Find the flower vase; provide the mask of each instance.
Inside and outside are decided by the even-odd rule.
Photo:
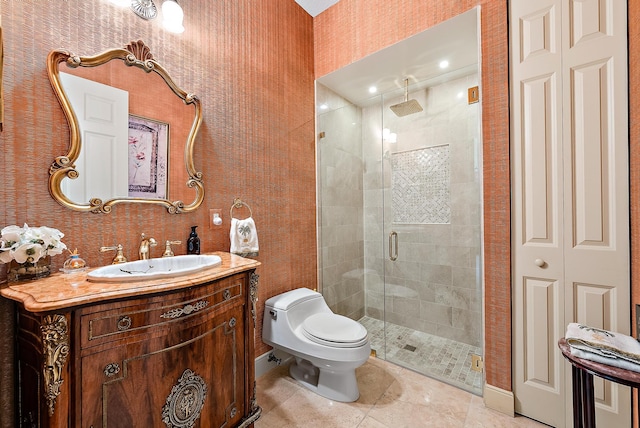
[[[9,281],[18,281],[33,280],[49,276],[51,272],[51,258],[47,255],[32,263],[28,262],[22,263],[17,263],[14,259],[10,262],[8,276]]]

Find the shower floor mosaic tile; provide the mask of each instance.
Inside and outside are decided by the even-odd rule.
[[[385,325],[383,321],[368,317],[363,317],[359,321],[368,331],[372,350],[376,351],[378,357],[434,378],[478,395],[482,393],[482,372],[471,370],[472,360],[472,355],[482,355],[480,348],[463,343],[389,323],[387,323],[386,348],[385,353]]]

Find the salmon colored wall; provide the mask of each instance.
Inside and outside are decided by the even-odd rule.
[[[317,284],[313,45],[313,19],[292,0],[183,1],[186,31],[178,36],[161,29],[162,16],[150,21],[141,20],[128,9],[119,9],[107,0],[79,0],[49,1],[25,0],[2,2],[2,27],[4,39],[4,80],[5,114],[4,131],[0,133],[0,226],[25,223],[55,227],[67,234],[63,240],[71,249],[76,247],[91,266],[107,265],[114,255],[99,253],[100,246],[122,243],[128,257],[135,260],[141,231],[159,240],[181,239],[184,244],[173,247],[176,254],[184,254],[190,226],[197,224],[203,252],[229,249],[230,206],[236,196],[250,204],[259,234],[260,256],[259,318],[256,332],[257,356],[270,349],[260,341],[263,304],[268,297],[295,288]],[[195,150],[196,170],[204,172],[205,198],[202,208],[191,214],[170,215],[160,206],[116,205],[110,215],[73,212],[56,203],[48,193],[48,170],[55,157],[67,153],[69,129],[47,78],[45,63],[48,52],[59,47],[78,54],[93,54],[112,47],[120,47],[141,38],[174,79],[178,86],[201,97],[203,109],[203,123]],[[224,225],[210,230],[208,223],[209,209],[222,209]],[[11,343],[9,316],[0,316],[0,342]],[[53,257],[54,269],[60,267],[65,256]],[[161,256],[163,245],[152,248],[153,256]],[[3,315],[12,307],[5,301],[0,303]],[[0,380],[4,400],[8,381]],[[0,415],[0,427],[8,420],[4,410]]]
[[[342,0],[314,19],[315,72],[316,78],[343,67],[372,53],[479,5],[481,9],[482,75],[481,94],[483,130],[484,186],[485,327],[484,360],[487,384],[511,391],[511,309],[510,256],[510,211],[508,69],[508,41],[507,2],[503,0],[451,0],[429,1],[397,0]]]

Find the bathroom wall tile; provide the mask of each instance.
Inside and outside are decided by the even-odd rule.
[[[480,241],[480,226],[452,225],[452,233],[456,238],[456,245],[461,246],[473,247],[478,245]]]
[[[459,341],[476,346],[481,346],[481,339],[480,341],[482,326],[482,319],[481,312],[465,310],[464,309],[452,308],[452,327],[461,331],[460,337],[463,338]]]
[[[421,263],[428,262],[435,264],[445,264],[438,259],[439,255],[437,252],[435,244],[415,243],[411,242],[403,243],[402,246],[402,257],[408,261]]]
[[[403,315],[410,318],[420,317],[420,301],[415,299],[406,298],[400,297],[393,297],[393,311]]]
[[[421,301],[430,302],[435,302],[436,291],[437,284],[432,283],[424,281],[406,280],[406,286],[418,292],[418,297]]]
[[[365,294],[366,292],[366,306],[368,307],[377,308],[383,311],[384,307],[384,294],[383,290],[377,291],[366,289]]]
[[[436,303],[461,309],[470,310],[479,307],[479,293],[475,290],[471,289],[447,286],[438,286],[436,289]]]
[[[473,268],[458,267],[452,270],[452,285],[456,287],[475,289],[474,290],[480,289],[481,276],[481,272]]]
[[[384,311],[385,310],[370,306],[366,306],[365,309],[365,315],[375,319],[382,320],[384,320]]]
[[[452,284],[452,270],[451,266],[441,265],[423,264],[421,267],[420,278],[427,282],[440,284],[444,285],[448,285]]]
[[[481,342],[479,333],[481,329],[481,324],[478,328],[470,330],[464,330],[460,329],[450,326],[438,325],[436,331],[436,335],[449,338],[457,342],[468,344],[474,346],[479,347],[481,346]],[[471,362],[469,359],[469,365]]]
[[[388,275],[393,277],[406,278],[420,278],[421,270],[424,265],[421,263],[407,260],[399,253],[398,260],[394,261],[389,261],[390,268],[386,271]]]
[[[453,314],[453,309],[449,306],[442,305],[426,301],[420,301],[419,304],[420,308],[419,319],[438,324],[452,326],[453,322],[452,318]]]

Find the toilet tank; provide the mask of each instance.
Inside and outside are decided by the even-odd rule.
[[[321,294],[306,288],[301,288],[292,290],[270,298],[265,302],[265,309],[263,327],[263,340],[279,343],[277,338],[292,332],[308,317],[314,314],[324,312],[332,312]]]

